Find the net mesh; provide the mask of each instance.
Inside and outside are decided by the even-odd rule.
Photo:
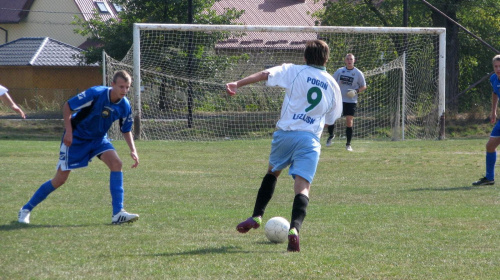
[[[413,139],[436,139],[439,133],[438,86],[438,74],[439,40],[436,34],[381,33],[373,34],[349,32],[344,33],[328,32],[275,32],[220,30],[196,31],[170,30],[165,28],[140,30],[140,68],[141,82],[134,81],[133,86],[140,86],[140,105],[136,105],[137,101],[132,88],[129,98],[137,111],[135,133],[137,138],[149,140],[166,140],[199,141],[229,139],[251,139],[271,137],[280,114],[284,90],[276,87],[266,87],[264,82],[241,87],[235,96],[228,96],[225,92],[225,83],[237,80],[264,69],[285,63],[304,64],[303,52],[306,40],[321,39],[328,43],[331,52],[327,69],[331,74],[344,65],[344,58],[347,53],[353,53],[356,58],[356,67],[365,74],[368,89],[359,96],[355,117],[353,137],[368,139],[399,139],[403,137]],[[124,69],[133,72],[133,49],[120,61],[107,57],[105,67],[109,84],[114,71]],[[337,120],[335,132],[338,137],[344,137],[345,122],[342,118]],[[112,137],[120,137],[115,127],[110,133]]]

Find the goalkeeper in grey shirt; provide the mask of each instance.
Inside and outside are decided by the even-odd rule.
[[[343,115],[346,119],[346,151],[352,151],[351,143],[353,132],[353,122],[356,109],[358,94],[367,89],[365,78],[363,73],[358,68],[354,67],[355,59],[354,55],[350,52],[346,56],[344,61],[346,66],[338,69],[333,75],[339,86],[341,91],[343,103]],[[329,136],[325,145],[330,147],[335,136],[334,133],[335,124],[328,126],[328,130]]]

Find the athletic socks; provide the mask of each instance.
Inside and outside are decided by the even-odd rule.
[[[275,188],[277,180],[277,179],[274,175],[270,174],[266,174],[263,179],[259,190],[257,196],[253,213],[252,217],[261,216],[263,216],[266,207],[273,195]]]
[[[346,145],[350,145],[351,143],[353,132],[353,128],[351,127],[346,127],[346,136],[347,140]]]
[[[293,204],[291,221],[290,226],[290,228],[295,228],[299,233],[303,221],[306,215],[306,209],[308,205],[309,201],[309,198],[305,195],[300,193],[295,196]]]
[[[485,176],[488,180],[493,181],[495,176],[495,170],[496,158],[497,156],[496,151],[491,153],[487,152],[486,155],[486,174]]]
[[[111,171],[110,174],[110,189],[111,197],[112,201],[113,215],[115,215],[123,209],[124,194],[123,183],[123,173],[120,171]]]
[[[43,183],[28,202],[28,203],[23,206],[22,209],[26,209],[30,211],[40,203],[47,198],[48,195],[55,190],[51,182],[51,180],[48,181],[44,183]]]
[[[334,131],[335,125],[330,125],[327,127],[329,136],[332,137],[334,136]]]

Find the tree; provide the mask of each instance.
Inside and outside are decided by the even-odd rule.
[[[100,61],[102,57],[102,50],[105,50],[108,55],[117,59],[123,58],[130,48],[132,44],[132,32],[134,23],[188,23],[188,1],[182,0],[113,0],[113,2],[122,6],[124,10],[119,13],[119,20],[111,19],[103,21],[96,15],[93,20],[86,21],[80,18],[76,17],[74,23],[80,28],[75,30],[75,32],[84,36],[89,36],[89,40],[97,43],[97,46],[91,47],[84,52],[85,59],[87,63],[91,63]],[[193,17],[194,23],[201,24],[230,24],[231,20],[236,19],[244,12],[233,9],[227,9],[224,14],[219,15],[211,8],[215,2],[220,0],[193,0]]]
[[[469,85],[480,79],[486,73],[491,72],[491,58],[493,54],[489,49],[485,49],[472,38],[460,31],[458,27],[438,13],[428,7],[420,1],[410,1],[409,27],[443,27],[447,28],[446,66],[447,70],[446,77],[446,100],[447,109],[453,112],[470,109],[475,103],[470,101],[480,101],[485,99],[481,95],[477,96],[479,88],[459,97],[460,88],[464,89]],[[331,1],[325,2],[325,9],[317,13],[322,25],[347,25],[370,26],[385,26],[389,27],[402,26],[403,18],[403,3],[398,0],[364,0],[358,1],[340,0],[336,2]],[[498,31],[500,26],[500,3],[496,0],[429,0],[428,2],[452,18],[473,31],[477,35],[494,45],[499,45]]]

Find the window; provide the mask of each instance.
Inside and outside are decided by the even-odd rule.
[[[100,1],[101,2],[95,2],[98,8],[98,10],[102,13],[109,13],[109,12],[108,8],[104,2]]]
[[[122,6],[118,4],[112,3],[117,13],[118,11],[118,13],[121,12],[123,10]]]

